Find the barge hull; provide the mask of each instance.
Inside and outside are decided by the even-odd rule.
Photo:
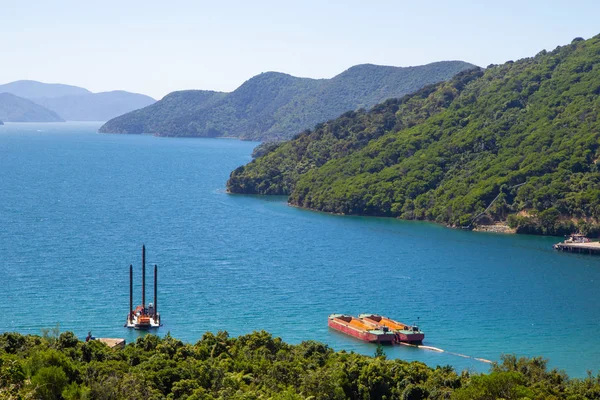
[[[334,319],[329,319],[328,324],[329,327],[359,339],[365,341],[373,343],[392,343],[395,339],[395,335],[392,333],[375,334],[368,331],[363,331],[339,322]]]
[[[424,334],[420,333],[422,334],[408,333],[408,334],[400,332],[396,332],[396,340],[400,342],[406,342],[412,344],[421,344],[424,338]]]

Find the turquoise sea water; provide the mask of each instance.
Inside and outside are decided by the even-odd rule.
[[[587,369],[597,372],[600,366],[600,309],[597,302],[600,285],[600,257],[556,253],[550,248],[556,238],[485,234],[448,229],[434,224],[386,219],[335,216],[288,207],[284,198],[230,195],[223,192],[230,170],[249,161],[255,143],[221,139],[176,139],[131,135],[104,135],[95,133],[100,123],[70,123],[62,124],[8,124],[0,127],[0,274],[2,285],[0,305],[0,330],[36,334],[59,323],[61,330],[72,330],[82,339],[90,329],[95,336],[135,338],[141,333],[123,328],[128,308],[128,264],[134,264],[135,304],[141,302],[141,244],[146,243],[148,265],[159,264],[159,307],[164,325],[159,331],[193,343],[206,331],[225,330],[234,336],[263,329],[292,343],[313,339],[337,348],[373,355],[376,347],[327,329],[327,314],[376,312],[410,323],[417,321],[426,333],[425,344],[455,353],[495,360],[503,353],[544,357],[573,376],[584,376]],[[388,356],[486,372],[490,365],[454,354],[397,346],[384,348]],[[148,269],[147,301],[152,301],[152,271]]]

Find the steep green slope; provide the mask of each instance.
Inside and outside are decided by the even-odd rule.
[[[47,109],[31,101],[14,95],[9,93],[0,93],[0,120],[8,122],[64,122],[64,120],[57,114],[53,111]]]
[[[313,131],[306,131],[296,136],[293,140],[278,144],[270,144],[266,154],[246,166],[240,167],[233,172],[228,183],[228,189],[235,193],[286,195],[290,194],[301,175],[312,169],[320,167],[330,160],[345,156],[364,147],[372,140],[391,132],[413,126],[424,121],[427,117],[439,113],[447,107],[461,88],[470,81],[482,75],[481,69],[473,69],[459,74],[449,81],[438,85],[431,85],[400,99],[391,99],[374,107],[368,112],[364,110],[350,111],[336,119],[317,125]]]
[[[286,74],[271,72],[260,74],[250,79],[232,93],[222,94],[208,105],[203,99],[187,98],[178,98],[176,107],[169,106],[170,112],[161,112],[159,116],[154,112],[162,107],[162,100],[154,107],[127,114],[110,121],[99,129],[102,133],[152,133],[168,136],[187,136],[208,137],[223,136],[262,140],[276,140],[288,138],[305,128],[312,128],[315,124],[337,116],[346,111],[371,106],[388,98],[401,96],[419,89],[426,85],[448,79],[460,71],[475,67],[470,64],[458,61],[450,61],[430,64],[424,66],[404,68],[364,65],[356,66],[331,79],[319,79],[298,78]]]
[[[488,213],[489,217],[500,220],[524,210],[533,217],[512,217],[511,222],[522,230],[544,233],[557,233],[574,229],[571,221],[560,221],[559,216],[591,220],[600,218],[600,172],[595,160],[599,159],[600,131],[600,35],[586,41],[578,39],[549,53],[543,51],[534,57],[487,68],[483,74],[474,71],[464,86],[444,83],[431,90],[428,102],[419,102],[417,95],[400,100],[400,104],[414,102],[417,108],[399,107],[394,116],[395,122],[375,118],[377,110],[384,107],[393,112],[392,101],[376,107],[367,115],[347,116],[306,133],[233,172],[228,187],[231,192],[252,193],[289,193],[291,204],[336,213],[386,216],[432,220],[465,227],[498,196]],[[332,145],[331,138],[314,139],[343,123],[345,127],[335,136],[343,141],[334,144],[337,148],[353,144],[355,136],[364,135],[375,137],[366,146],[340,157],[336,152],[321,159],[308,149]],[[415,115],[430,115],[420,123],[396,126],[400,121],[413,119]],[[450,101],[447,106],[432,108],[436,98]],[[390,125],[390,133],[372,136],[369,132],[386,131]]]

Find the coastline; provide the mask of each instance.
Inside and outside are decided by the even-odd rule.
[[[484,225],[478,225],[471,230],[478,232],[484,232],[502,234],[517,234],[516,228],[511,228],[507,225],[502,223],[496,223],[498,224]]]
[[[393,217],[369,215],[352,214],[338,213],[325,211],[307,207],[301,206],[288,202],[287,201],[287,206],[299,209],[314,212],[337,216],[373,218],[378,218],[393,219],[405,221],[415,221],[431,223],[451,229],[462,229],[462,227],[445,224],[430,220],[408,219],[397,217]],[[500,234],[516,235],[518,233],[516,228],[511,228],[503,222],[499,222],[491,225],[479,225],[469,229],[465,228],[466,230],[470,230],[474,232],[482,232]],[[240,193],[232,192],[228,189],[225,189],[225,193],[229,195],[254,196],[261,197],[285,196],[289,195],[276,195],[258,194]],[[529,235],[532,236],[552,236],[550,235]],[[524,236],[529,234],[520,234]]]
[[[141,133],[127,132],[113,132],[103,131],[99,128],[96,133],[114,135],[143,135],[164,138],[189,139],[224,139],[244,141],[262,143],[262,140],[255,140],[249,139],[233,136],[202,136],[186,135],[182,136],[178,135],[172,135],[159,133],[139,132]]]

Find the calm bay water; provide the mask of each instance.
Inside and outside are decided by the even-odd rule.
[[[68,123],[64,124],[8,124],[0,127],[0,270],[1,287],[0,330],[36,334],[59,323],[61,330],[72,330],[82,339],[90,329],[95,336],[123,337],[132,342],[141,333],[123,328],[128,308],[128,264],[134,264],[134,303],[141,303],[141,244],[146,243],[148,265],[159,264],[159,307],[164,325],[159,331],[193,343],[206,331],[225,330],[235,336],[263,329],[292,343],[313,339],[339,348],[373,355],[375,347],[327,329],[327,314],[376,312],[410,323],[417,320],[426,334],[425,344],[456,353],[497,361],[502,353],[544,357],[573,376],[584,376],[587,369],[597,372],[600,366],[600,307],[596,304],[600,287],[600,258],[552,252],[553,238],[485,234],[452,230],[432,224],[385,219],[335,216],[288,207],[284,198],[227,195],[223,190],[230,170],[249,161],[255,143],[221,139],[174,139],[132,135],[103,135],[95,133],[100,123]],[[384,348],[388,356],[487,372],[489,364],[452,354],[397,346]],[[149,268],[147,299],[152,302],[152,274]]]

